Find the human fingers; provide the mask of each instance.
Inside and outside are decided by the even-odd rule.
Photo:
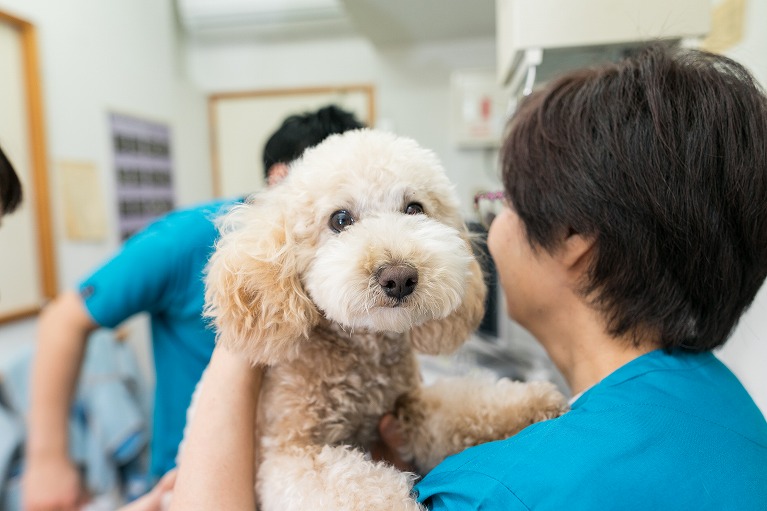
[[[165,496],[173,489],[176,480],[177,470],[175,469],[165,474],[150,492],[131,503],[119,509],[118,511],[160,511],[167,508],[163,505]]]
[[[400,427],[399,423],[392,413],[387,413],[380,419],[378,428],[380,440],[375,443],[371,448],[371,457],[376,460],[388,462],[397,468],[404,471],[414,471],[414,467],[409,463],[405,461],[399,453],[405,445],[405,438]]]
[[[163,476],[154,489],[158,489],[162,492],[172,490],[175,484],[177,476],[178,470],[176,469],[172,469]]]

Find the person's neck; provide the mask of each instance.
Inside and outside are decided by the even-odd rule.
[[[636,346],[627,341],[611,338],[602,343],[595,343],[588,346],[586,350],[561,349],[558,353],[559,357],[569,361],[565,363],[554,361],[561,371],[574,395],[584,392],[627,363],[651,351],[656,348],[648,344]]]
[[[576,395],[588,389],[625,364],[657,348],[656,343],[646,342],[636,345],[631,339],[615,338],[606,333],[602,322],[593,310],[567,316],[566,321],[551,321],[542,331],[532,332],[543,346],[567,382],[572,394]]]

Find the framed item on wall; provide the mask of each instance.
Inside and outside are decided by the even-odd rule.
[[[209,97],[209,108],[213,165],[213,183],[215,196],[233,197],[246,195],[263,187],[264,173],[262,162],[262,152],[267,139],[289,115],[305,113],[332,104],[351,112],[366,125],[373,126],[375,122],[375,110],[374,89],[373,85],[342,85],[336,86],[288,89],[277,89],[215,94]]]
[[[495,72],[491,70],[463,70],[454,72],[451,76],[451,131],[453,140],[458,147],[463,149],[482,148],[500,148],[504,128],[507,120],[507,115],[510,97],[497,83]]]
[[[23,189],[23,203],[17,211],[2,219],[0,231],[0,322],[6,322],[36,314],[45,302],[56,295],[55,261],[48,190],[43,118],[35,28],[31,23],[0,11],[0,84],[0,144],[19,176]]]
[[[110,113],[109,117],[117,186],[119,229],[120,240],[125,240],[159,216],[173,209],[175,202],[174,194],[170,128],[167,124],[118,113]]]

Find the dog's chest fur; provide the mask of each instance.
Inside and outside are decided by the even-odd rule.
[[[362,332],[346,333],[336,324],[324,321],[312,333],[298,359],[269,368],[262,387],[259,428],[270,443],[287,445],[298,440],[318,444],[347,444],[366,449],[377,437],[377,424],[382,414],[393,409],[394,402],[398,396],[418,385],[419,376],[416,358],[405,334]]]

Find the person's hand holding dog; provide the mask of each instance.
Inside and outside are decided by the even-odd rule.
[[[411,464],[403,460],[399,453],[401,448],[405,445],[405,439],[403,436],[397,420],[392,413],[388,413],[380,419],[378,427],[380,439],[370,448],[371,456],[374,460],[387,462],[400,470],[414,472],[415,470]]]

